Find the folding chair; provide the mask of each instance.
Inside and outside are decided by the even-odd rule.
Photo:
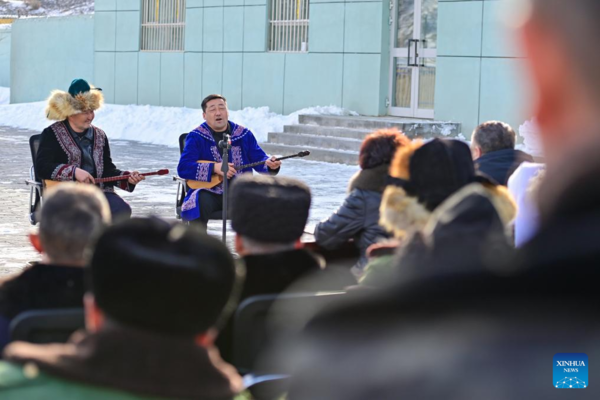
[[[173,177],[173,181],[176,181],[178,186],[177,188],[176,201],[176,218],[181,220],[181,209],[186,195],[190,188],[186,185],[186,180],[176,175]],[[185,145],[186,138],[189,133],[184,133],[179,136],[179,144],[180,154],[183,152]],[[210,215],[209,220],[222,220],[222,211],[215,211]]]
[[[28,311],[18,314],[12,321],[10,325],[11,341],[23,341],[40,344],[47,343],[65,343],[74,331],[84,328],[85,324],[84,311],[82,308],[70,308],[68,309],[55,309],[33,310]]]
[[[29,217],[30,222],[33,226],[37,224],[37,213],[43,201],[43,184],[37,175],[35,161],[41,138],[41,134],[31,135],[29,142],[32,161],[32,165],[30,169],[30,178],[25,181],[26,185],[30,186],[30,197],[29,206],[30,204]]]
[[[321,292],[317,293],[297,293],[260,295],[251,297],[243,301],[238,307],[234,315],[233,332],[233,364],[241,373],[274,374],[285,374],[286,371],[279,371],[277,367],[258,362],[265,350],[274,345],[281,346],[288,346],[293,337],[316,312],[342,296],[346,292]]]

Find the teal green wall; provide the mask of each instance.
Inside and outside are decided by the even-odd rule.
[[[186,0],[185,53],[152,53],[139,51],[140,14],[141,1],[135,0],[96,0],[94,75],[96,85],[103,87],[106,101],[121,104],[145,104],[199,108],[202,98],[211,93],[220,93],[227,97],[231,109],[265,106],[278,113],[289,113],[306,107],[332,105],[344,107],[366,115],[381,115],[386,113],[385,100],[387,92],[389,52],[388,6],[381,1],[358,1],[314,0],[310,2],[309,52],[301,54],[267,53],[268,0]]]
[[[4,25],[0,25],[0,87],[10,87],[10,66],[11,44],[11,27]]]
[[[465,137],[470,138],[471,133],[478,124],[492,119],[505,121],[517,129],[525,120],[530,119],[527,84],[522,74],[523,58],[515,44],[514,35],[502,22],[502,16],[507,13],[507,0],[471,0],[461,1],[439,0],[438,19],[438,52],[435,103],[435,118],[439,120],[448,120],[462,123],[462,131]]]
[[[11,103],[18,103],[45,100],[53,89],[67,90],[71,81],[75,78],[83,78],[91,81],[94,76],[94,20],[92,15],[77,16],[48,18],[31,18],[15,20],[12,25],[11,42],[11,64],[10,68],[13,73],[10,75]]]

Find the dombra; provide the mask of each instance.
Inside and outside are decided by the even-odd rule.
[[[198,181],[194,180],[186,180],[186,184],[192,189],[209,189],[214,187],[218,185],[223,182],[223,176],[214,173],[211,177],[211,181],[207,182]],[[237,171],[265,164],[269,160],[265,160],[259,162],[237,166],[233,166]],[[311,154],[309,151],[303,151],[296,154],[284,157],[276,158],[275,161],[279,161],[291,158],[300,157],[305,157]],[[215,164],[215,161],[210,161],[200,160],[196,163],[210,163]]]
[[[123,175],[111,177],[101,178],[94,178],[95,184],[110,182],[114,182],[129,179],[130,174],[126,174],[128,175]],[[169,173],[169,169],[162,169],[157,171],[138,174],[143,176],[164,175]],[[44,180],[44,187],[49,188],[58,184],[65,182],[66,181]]]

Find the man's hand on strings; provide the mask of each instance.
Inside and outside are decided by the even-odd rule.
[[[95,181],[91,174],[84,170],[79,168],[76,168],[75,173],[75,179],[77,182],[94,184],[96,182]]]
[[[145,180],[145,176],[139,175],[141,174],[137,171],[133,171],[130,175],[128,179],[129,184],[134,185],[136,185],[143,180]]]
[[[276,170],[280,168],[281,165],[281,161],[276,161],[276,157],[274,156],[272,156],[268,161],[267,159],[266,164],[268,168],[272,170]]]
[[[231,179],[237,172],[235,168],[234,169],[234,164],[230,163],[229,164],[229,170],[227,174],[228,179]],[[222,167],[222,163],[216,163],[214,166],[214,173],[219,174],[217,175],[223,176],[223,172],[221,171]]]

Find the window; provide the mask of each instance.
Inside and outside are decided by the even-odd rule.
[[[142,0],[142,18],[141,51],[181,52],[184,51],[185,19],[185,0]]]
[[[308,51],[308,34],[309,12],[309,0],[271,0],[271,4],[269,24],[270,35],[269,36],[269,51],[274,52],[286,52],[295,53]]]

